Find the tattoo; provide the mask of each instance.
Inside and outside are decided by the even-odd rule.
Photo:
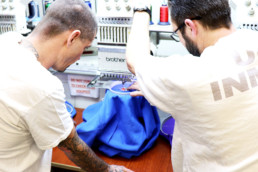
[[[25,39],[23,39],[18,43],[22,45],[33,53],[36,57],[37,59],[39,57],[38,53],[35,48],[31,42]]]
[[[109,166],[109,165],[98,157],[97,156],[86,143],[81,140],[77,134],[77,132],[73,130],[74,134],[72,137],[68,136],[68,138],[61,142],[58,146],[59,148],[65,152],[65,153],[69,158],[72,161],[77,165],[83,169],[83,170],[91,172],[108,172]]]

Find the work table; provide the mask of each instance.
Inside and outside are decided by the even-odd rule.
[[[130,159],[128,159],[120,157],[109,157],[100,152],[96,150],[94,150],[97,155],[106,162],[110,164],[121,165],[122,165],[136,172],[173,172],[171,162],[171,148],[169,143],[160,136],[152,148],[138,157],[134,157]],[[82,171],[81,169],[68,159],[66,155],[58,148],[57,147],[53,149],[52,164],[52,166],[57,168],[70,170],[73,171]],[[76,108],[77,113],[74,118],[74,122],[75,121],[77,125],[83,121],[82,119],[82,115],[83,109],[80,109]]]

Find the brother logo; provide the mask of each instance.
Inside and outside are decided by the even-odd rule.
[[[117,57],[112,58],[106,57],[106,61],[109,62],[118,62],[122,63],[125,62],[125,59],[119,58],[115,58]]]

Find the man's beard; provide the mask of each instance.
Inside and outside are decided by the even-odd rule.
[[[195,56],[200,56],[201,55],[199,49],[198,51],[198,47],[193,43],[193,41],[188,38],[190,37],[188,37],[184,34],[182,34],[183,39],[184,37],[185,43],[186,49],[187,49],[189,53]]]

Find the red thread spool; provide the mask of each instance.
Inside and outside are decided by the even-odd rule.
[[[164,23],[168,22],[168,6],[166,5],[162,5],[160,8],[160,22],[164,22]]]

